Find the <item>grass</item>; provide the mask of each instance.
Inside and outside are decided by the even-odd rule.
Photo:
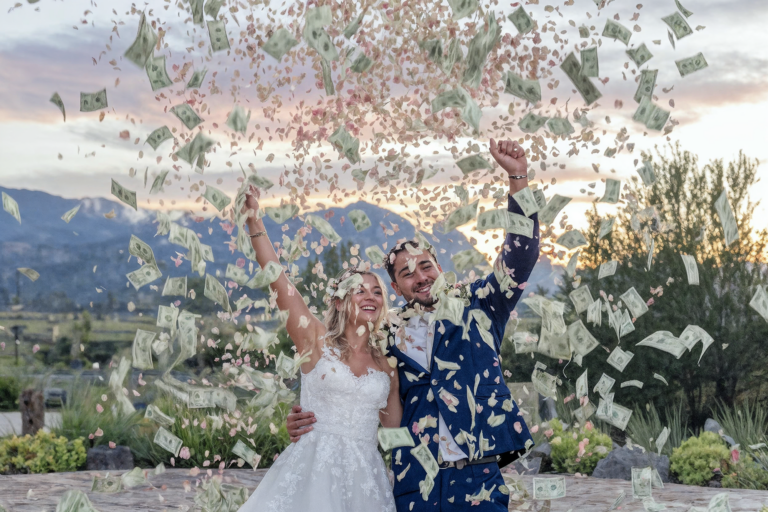
[[[768,449],[751,450],[748,446],[763,443],[768,443],[768,410],[756,400],[746,400],[739,406],[732,408],[727,406],[722,402],[717,402],[712,412],[715,420],[720,424],[725,434],[733,438],[740,446],[740,451],[750,454],[764,470],[768,471]]]
[[[668,439],[660,452],[664,455],[671,456],[673,449],[679,447],[686,438],[694,434],[688,427],[687,417],[681,401],[677,407],[665,407],[664,412],[665,423],[661,418],[657,409],[653,404],[648,403],[645,409],[636,408],[629,421],[626,432],[635,444],[643,447],[649,452],[657,452],[655,440],[666,425],[670,431]]]

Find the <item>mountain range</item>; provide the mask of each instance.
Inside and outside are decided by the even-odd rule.
[[[177,258],[187,250],[169,242],[166,236],[156,236],[157,228],[154,212],[149,210],[136,211],[120,202],[102,198],[67,199],[39,191],[0,188],[19,203],[22,224],[5,212],[0,212],[0,310],[9,308],[20,285],[20,301],[26,310],[57,310],[86,307],[90,302],[101,303],[109,299],[118,303],[160,303],[160,294],[146,286],[137,291],[128,283],[125,275],[139,267],[137,260],[128,254],[128,243],[132,234],[149,244],[153,250],[163,277],[152,283],[161,289],[166,277],[193,276],[190,263],[184,260],[178,268],[172,258]],[[384,208],[362,201],[342,207],[312,213],[325,217],[343,240],[360,244],[361,255],[366,247],[385,244],[388,249],[401,238],[413,238],[415,230],[408,220]],[[225,230],[226,224],[220,219],[204,219],[174,211],[172,220],[197,232],[202,242],[212,247],[215,262],[207,264],[206,271],[223,278],[227,263],[233,263],[244,255],[230,250],[231,235]],[[436,245],[443,270],[455,270],[449,256],[472,247],[466,237],[457,230],[445,235],[438,235]],[[528,290],[534,290],[538,285],[552,292],[556,287],[554,281],[563,271],[562,267],[553,265],[546,256],[542,256],[528,283]],[[272,241],[280,241],[284,233],[292,238],[304,222],[297,217],[279,225],[265,216],[265,227]],[[359,234],[347,218],[350,210],[364,210],[373,225]],[[32,268],[41,275],[33,282],[15,270],[20,267]],[[79,204],[80,209],[68,225],[61,219],[62,215]],[[308,249],[312,242],[321,240],[315,229],[306,239]],[[297,261],[300,267],[306,265],[307,257]],[[106,218],[105,214],[114,210],[114,218]]]

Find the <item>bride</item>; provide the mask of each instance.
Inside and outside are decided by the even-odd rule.
[[[350,268],[329,284],[330,299],[323,323],[312,315],[302,297],[283,272],[271,287],[276,293],[279,310],[288,310],[287,330],[299,353],[311,355],[301,367],[301,406],[315,412],[313,430],[283,452],[245,504],[240,508],[240,512],[281,512],[285,511],[312,512],[395,512],[395,505],[385,465],[377,449],[377,430],[379,422],[386,427],[399,427],[402,413],[397,372],[389,366],[375,339],[388,309],[384,282],[375,273]],[[263,269],[270,261],[280,263],[261,221],[249,214],[247,222],[253,248]],[[244,207],[256,213],[259,207],[256,197],[249,192]]]

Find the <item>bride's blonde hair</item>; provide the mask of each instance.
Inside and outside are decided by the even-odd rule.
[[[353,307],[351,297],[356,289],[350,289],[343,298],[335,297],[331,292],[326,302],[328,306],[324,314],[324,322],[326,329],[325,344],[340,351],[342,360],[348,358],[350,351],[350,346],[344,336],[345,328],[351,317]],[[375,358],[383,355],[379,341],[385,338],[385,334],[380,330],[389,310],[389,304],[385,284],[381,277],[371,271],[358,269],[353,267],[344,271],[337,279],[330,281],[328,292],[337,290],[338,284],[356,274],[363,276],[369,275],[374,277],[382,291],[383,301],[382,307],[378,316],[373,323],[373,328],[370,333],[368,348]]]

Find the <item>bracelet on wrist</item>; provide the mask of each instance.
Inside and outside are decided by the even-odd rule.
[[[527,174],[523,175],[515,175],[509,174],[511,175],[508,175],[510,179],[514,179],[517,180],[527,178]]]
[[[264,230],[260,231],[259,231],[253,234],[250,234],[249,237],[252,238],[264,236],[267,236],[267,232]]]

